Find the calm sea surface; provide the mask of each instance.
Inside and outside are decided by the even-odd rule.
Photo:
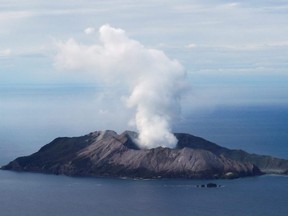
[[[281,176],[268,176],[231,180],[222,180],[212,181],[223,186],[219,188],[197,188],[196,185],[211,182],[194,180],[129,180],[94,178],[77,178],[49,175],[0,171],[0,215],[7,216],[28,216],[51,215],[55,216],[92,215],[187,215],[204,216],[209,215],[258,216],[288,216],[288,178]],[[0,165],[4,165],[18,156],[27,155],[36,151],[42,146],[58,136],[74,136],[83,135],[92,131],[107,129],[104,124],[100,123],[95,114],[95,106],[97,106],[97,88],[89,86],[0,86]],[[220,107],[207,111],[195,112],[186,117],[182,122],[175,127],[175,131],[189,133],[203,137],[220,145],[235,149],[243,149],[249,152],[272,155],[288,159],[288,106],[243,106],[241,107]],[[121,132],[121,128],[114,127],[116,131]]]
[[[0,197],[1,215],[10,216],[16,216],[23,215],[28,216],[51,215],[55,216],[100,215],[122,215],[128,216],[141,215],[145,216],[150,215],[185,215],[208,216],[212,215],[217,216],[229,215],[238,216],[253,216],[257,215],[266,216],[287,216],[288,208],[288,177],[266,176],[254,178],[249,178],[233,180],[221,180],[213,182],[223,185],[221,188],[197,188],[196,185],[209,182],[211,181],[179,180],[130,180],[110,179],[76,178],[40,174],[18,173],[4,171],[0,171]]]

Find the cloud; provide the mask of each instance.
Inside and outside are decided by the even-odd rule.
[[[12,52],[12,50],[8,48],[6,49],[0,50],[0,57],[3,57],[10,56]]]
[[[89,27],[85,29],[84,32],[85,34],[89,35],[95,33],[95,28],[91,27]]]
[[[18,10],[4,11],[0,12],[0,22],[5,22],[17,19],[30,18],[44,16],[55,16],[68,15],[89,14],[97,12],[104,12],[108,10],[109,9],[102,8],[104,9],[92,8],[76,8],[72,9],[40,9],[42,10],[36,9]]]
[[[193,43],[191,43],[185,46],[187,47],[185,48],[192,49],[197,47],[197,45]]]
[[[239,7],[240,5],[240,3],[236,2],[231,2],[233,3],[228,3],[219,5],[218,8],[225,9],[234,9]]]
[[[214,12],[212,13],[218,12],[222,12],[234,10],[240,8],[241,4],[236,2],[228,3],[220,3],[210,2],[206,3],[200,2],[202,3],[193,2],[192,3],[184,4],[179,4],[174,7],[175,10],[179,12],[188,13],[193,13],[191,12],[198,13],[203,13]]]
[[[180,112],[180,101],[181,95],[185,88],[185,80],[186,74],[181,64],[176,60],[168,58],[163,51],[155,49],[147,48],[139,42],[128,37],[125,31],[121,29],[114,28],[108,25],[103,25],[99,30],[99,44],[84,45],[72,38],[64,42],[58,42],[57,47],[58,51],[55,60],[56,67],[62,70],[72,70],[93,72],[97,78],[103,80],[113,86],[120,86],[126,90],[119,93],[119,97],[124,98],[126,104],[131,110],[135,110],[135,123],[139,133],[138,141],[140,146],[144,148],[151,148],[159,146],[170,147],[175,147],[177,140],[171,132],[173,120],[179,118]]]
[[[273,41],[264,43],[259,43],[233,44],[228,44],[210,45],[198,45],[199,48],[203,48],[213,50],[221,50],[240,51],[248,52],[250,51],[254,51],[269,50],[277,48],[279,49],[282,48],[287,48],[288,46],[288,41]],[[190,44],[186,46],[189,48]]]
[[[7,11],[5,12],[0,12],[0,22],[3,21],[9,21],[14,19],[18,19],[25,18],[33,16],[33,13],[30,11]]]

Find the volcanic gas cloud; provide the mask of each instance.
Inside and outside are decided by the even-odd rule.
[[[181,64],[176,60],[168,58],[163,51],[146,47],[139,42],[128,37],[124,30],[115,28],[108,25],[103,25],[99,30],[99,40],[94,44],[85,45],[80,43],[73,38],[57,44],[57,54],[55,59],[55,63],[58,68],[66,70],[93,71],[98,78],[113,85],[113,82],[120,82],[127,89],[128,95],[120,95],[126,98],[125,102],[128,108],[135,111],[135,124],[139,132],[139,136],[137,141],[140,147],[145,148],[153,148],[159,146],[174,148],[177,143],[177,138],[171,133],[173,120],[179,117],[181,109],[180,104],[180,98],[185,88],[185,80],[186,74]]]

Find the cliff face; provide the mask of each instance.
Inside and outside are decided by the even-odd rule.
[[[220,146],[214,143],[208,141],[202,138],[193,136],[192,135],[177,133],[176,136],[179,141],[176,148],[180,149],[186,147],[197,149],[202,149],[213,152],[214,154],[228,158],[232,160],[244,163],[247,162],[251,163],[257,166],[263,174],[288,174],[288,160],[276,158],[271,156],[267,156],[254,154],[250,154],[242,150],[233,150],[226,148]]]
[[[178,140],[178,144],[176,149],[172,149],[159,147],[152,149],[139,149],[133,140],[137,137],[137,133],[133,132],[125,132],[119,135],[112,131],[108,131],[100,132],[98,131],[81,137],[67,138],[58,138],[43,147],[37,152],[29,156],[17,158],[1,169],[22,171],[37,172],[68,175],[75,176],[107,176],[120,177],[143,178],[230,178],[259,175],[264,172],[275,173],[287,173],[288,167],[288,161],[265,156],[252,155],[242,151],[232,150],[227,149],[198,137],[187,134],[175,134]]]

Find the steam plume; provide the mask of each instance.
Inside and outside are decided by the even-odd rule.
[[[99,30],[99,43],[90,45],[82,45],[72,38],[65,42],[59,42],[57,46],[58,50],[55,63],[58,68],[68,70],[82,70],[91,71],[101,77],[104,81],[112,83],[119,82],[127,88],[128,94],[126,101],[127,106],[136,110],[135,119],[135,123],[139,133],[138,142],[141,147],[146,148],[151,148],[159,146],[174,148],[178,141],[171,132],[172,123],[180,114],[180,97],[185,85],[185,73],[180,63],[176,60],[171,60],[162,51],[145,47],[139,42],[129,38],[126,34],[124,30],[114,28],[108,25],[104,25]]]

